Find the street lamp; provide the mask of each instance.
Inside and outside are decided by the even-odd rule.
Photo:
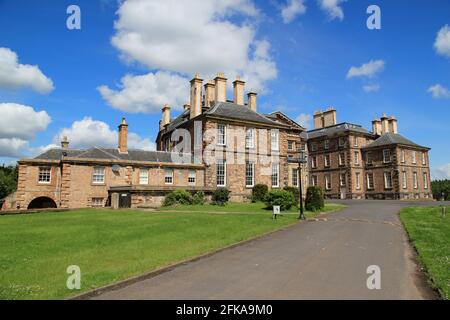
[[[306,219],[304,213],[303,203],[302,194],[302,171],[301,173],[302,164],[307,163],[307,156],[304,151],[300,151],[298,158],[288,158],[288,163],[297,163],[298,165],[298,175],[299,189],[300,213],[298,219],[304,220]]]

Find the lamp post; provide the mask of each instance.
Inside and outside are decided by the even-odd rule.
[[[302,164],[307,163],[307,159],[306,155],[304,151],[300,151],[298,158],[292,158],[288,159],[289,164],[290,163],[297,163],[298,165],[298,173],[299,191],[300,211],[298,219],[304,220],[306,219],[304,213],[303,201],[302,192],[302,173],[301,168],[302,170]]]

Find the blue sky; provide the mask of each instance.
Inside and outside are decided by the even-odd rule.
[[[281,110],[291,117],[311,126],[310,118],[315,110],[332,106],[338,110],[338,120],[361,124],[370,129],[372,119],[384,113],[395,115],[399,121],[399,132],[417,143],[431,147],[431,166],[435,177],[450,176],[450,146],[447,140],[450,115],[450,31],[450,1],[281,0],[263,1],[237,0],[186,1],[128,0],[124,1],[0,0],[0,68],[0,107],[5,115],[0,121],[0,162],[10,163],[21,157],[31,156],[58,142],[61,135],[68,135],[73,147],[116,144],[115,131],[122,116],[126,117],[132,133],[132,146],[151,149],[157,134],[161,105],[166,102],[171,104],[173,117],[188,99],[188,80],[198,71],[206,81],[220,71],[225,71],[231,83],[239,72],[247,82],[247,86],[258,91],[258,109],[263,112]],[[376,3],[381,9],[381,30],[370,30],[366,27],[367,7]],[[81,10],[81,30],[69,30],[66,26],[67,6],[77,4]],[[359,76],[347,77],[351,67],[360,71]],[[26,65],[34,70],[27,73],[22,70]]]

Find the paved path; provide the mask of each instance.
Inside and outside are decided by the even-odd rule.
[[[114,290],[105,292],[94,298],[99,299],[425,299],[435,297],[425,282],[423,274],[419,270],[405,233],[400,223],[397,213],[402,206],[418,204],[395,201],[339,201],[348,205],[343,211],[323,216],[323,221],[301,223],[282,231],[272,234],[251,242],[178,267],[160,275]],[[378,265],[381,269],[381,290],[369,290],[366,285],[367,275],[366,270],[369,265]]]

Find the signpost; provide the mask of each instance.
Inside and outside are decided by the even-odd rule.
[[[306,154],[302,150],[297,158],[288,158],[288,162],[291,163],[297,163],[298,165],[298,176],[299,184],[298,182],[299,188],[299,193],[300,209],[300,213],[298,219],[304,220],[306,219],[304,213],[303,201],[302,190],[302,173],[301,168],[302,170],[302,164],[307,163],[307,158]]]

